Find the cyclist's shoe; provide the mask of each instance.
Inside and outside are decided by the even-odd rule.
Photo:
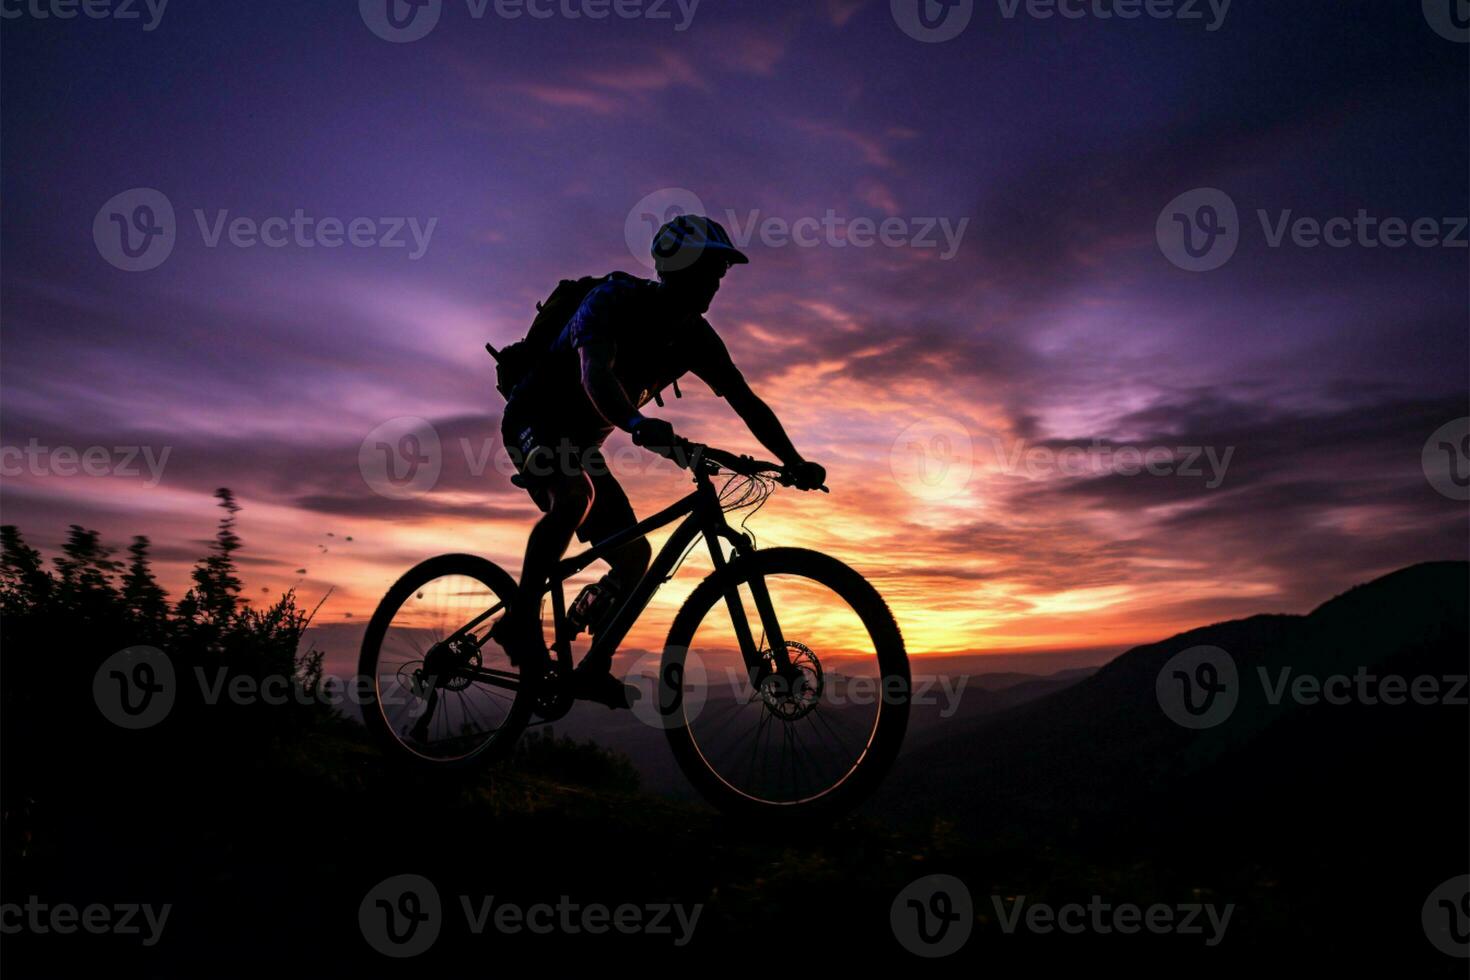
[[[610,664],[590,664],[584,661],[572,672],[571,679],[573,698],[602,704],[611,709],[629,709],[642,695],[637,688],[625,684],[610,673]]]

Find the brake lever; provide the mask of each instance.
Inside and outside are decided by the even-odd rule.
[[[788,474],[784,472],[775,478],[777,483],[785,487],[795,487],[794,479]],[[831,494],[830,488],[825,485],[822,485],[812,490],[819,490],[822,492]]]

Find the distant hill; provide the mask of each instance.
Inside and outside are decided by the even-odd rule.
[[[1239,752],[1271,757],[1276,739],[1295,738],[1307,722],[1358,744],[1365,725],[1382,737],[1401,730],[1434,730],[1438,718],[1455,712],[1360,706],[1269,704],[1258,671],[1290,667],[1295,675],[1352,675],[1362,667],[1380,675],[1464,675],[1467,671],[1467,597],[1470,593],[1470,564],[1444,562],[1413,566],[1347,592],[1305,616],[1271,615],[1211,625],[1130,650],[1083,681],[1009,712],[955,724],[889,782],[894,796],[904,797],[919,784],[940,789],[925,794],[925,808],[965,815],[993,814],[1003,801],[1023,812],[1047,813],[1062,803],[1069,814],[1101,815],[1129,811],[1149,796],[1174,797],[1181,778],[1203,776],[1211,767],[1228,765]],[[1155,686],[1160,670],[1174,654],[1195,646],[1217,646],[1232,656],[1242,676],[1240,702],[1227,722],[1200,732],[1172,723],[1160,708]],[[1318,763],[1329,770],[1370,763],[1376,753],[1349,762],[1336,751]],[[1383,760],[1396,769],[1404,760]]]
[[[1413,940],[1420,903],[1434,885],[1470,867],[1470,745],[1464,676],[1470,672],[1470,563],[1444,562],[1416,565],[1355,588],[1303,616],[1270,615],[1208,626],[1128,651],[1079,683],[1005,712],[960,722],[909,754],[869,811],[917,824],[952,823],[956,834],[1002,853],[1022,848],[1066,848],[1092,860],[1139,861],[1174,868],[1179,880],[1210,881],[1264,903],[1289,901],[1301,929],[1338,935],[1391,924]],[[1238,668],[1238,703],[1225,721],[1194,731],[1169,720],[1155,687],[1161,671],[1174,655],[1200,645],[1226,650]],[[1456,693],[1458,704],[1366,704],[1355,693],[1348,704],[1270,702],[1285,670],[1296,677],[1437,678],[1442,693]]]
[[[1009,672],[1002,674],[937,674],[929,672],[927,662],[918,662],[914,668],[916,698],[924,701],[913,705],[903,752],[908,754],[963,725],[1062,689],[1093,673],[1091,668],[1080,668],[1045,677]],[[649,726],[628,711],[611,711],[599,705],[580,704],[553,726],[557,733],[579,739],[591,740],[627,756],[640,774],[645,791],[679,799],[698,799],[697,794],[675,765],[664,731]],[[978,669],[983,658],[968,658],[970,669]],[[898,767],[906,765],[901,755]],[[958,689],[958,698],[950,694]]]

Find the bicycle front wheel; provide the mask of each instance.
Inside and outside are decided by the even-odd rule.
[[[883,598],[859,573],[828,555],[783,547],[741,556],[700,584],[682,607],[669,633],[657,693],[657,707],[677,761],[688,778],[709,801],[727,813],[768,818],[835,816],[852,808],[874,789],[896,758],[906,729],[910,699],[910,673],[901,633]],[[753,671],[740,651],[746,627],[759,659]],[[774,614],[780,643],[773,644],[762,624]]]

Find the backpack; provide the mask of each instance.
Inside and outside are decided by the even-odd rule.
[[[592,290],[603,283],[616,278],[632,280],[637,278],[623,272],[614,272],[605,276],[589,276],[574,280],[563,279],[547,298],[536,305],[537,314],[525,337],[498,350],[488,342],[485,347],[497,363],[496,389],[508,400],[519,385],[532,374],[535,368],[549,360],[553,345]],[[656,392],[654,397],[658,405],[664,405],[661,396]],[[679,394],[676,381],[674,391]]]

